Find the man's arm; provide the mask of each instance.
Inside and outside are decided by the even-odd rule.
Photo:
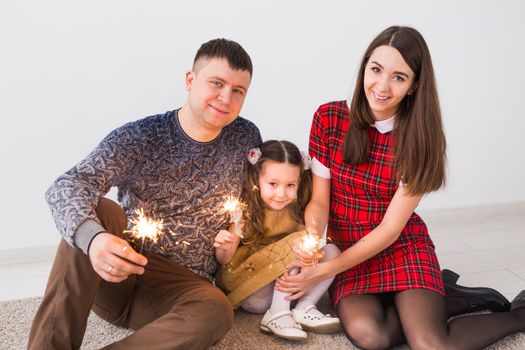
[[[95,211],[99,198],[107,193],[111,187],[122,183],[127,177],[136,162],[137,156],[134,151],[133,130],[128,124],[112,132],[102,140],[98,146],[84,159],[71,169],[57,179],[46,192],[46,199],[51,209],[52,214],[60,233],[69,244],[82,250],[87,254],[89,244],[96,235],[105,231],[97,217]]]

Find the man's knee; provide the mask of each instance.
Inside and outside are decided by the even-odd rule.
[[[198,295],[201,293],[195,293],[196,300],[193,304],[193,311],[197,317],[201,320],[200,325],[196,325],[197,327],[201,327],[203,332],[209,332],[217,334],[221,339],[229,330],[233,323],[233,308],[227,297],[217,288],[214,287],[205,291],[205,295]]]
[[[223,328],[225,329],[225,333],[232,327],[233,323],[234,314],[232,305],[228,299],[221,291],[217,290],[215,295],[210,301],[211,305],[210,309],[211,309],[213,313],[215,318],[217,319],[217,323],[224,323]]]
[[[108,232],[118,236],[122,236],[124,231],[127,227],[127,218],[125,213],[123,209],[115,202],[109,199],[104,197],[100,197],[98,204],[96,208],[96,213],[103,226]]]

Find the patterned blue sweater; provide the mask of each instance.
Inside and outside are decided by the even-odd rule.
[[[81,249],[86,253],[91,239],[103,229],[95,213],[99,197],[103,196],[115,185],[118,189],[118,199],[129,219],[133,218],[135,209],[143,208],[145,213],[154,213],[155,217],[164,220],[164,233],[156,243],[146,241],[144,248],[173,260],[202,276],[211,279],[218,266],[214,253],[213,240],[218,231],[228,226],[228,217],[219,210],[226,195],[232,194],[239,195],[242,182],[242,169],[248,150],[260,144],[261,138],[257,127],[249,121],[240,117],[224,128],[215,140],[205,143],[197,142],[185,134],[178,121],[177,110],[145,118],[125,125],[114,130],[83,160],[56,180],[45,194],[57,226],[64,239],[70,244]]]

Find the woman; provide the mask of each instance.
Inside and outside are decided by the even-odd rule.
[[[409,27],[390,27],[376,37],[365,52],[350,107],[345,101],[329,103],[320,107],[314,117],[310,138],[310,152],[313,159],[313,194],[305,215],[305,222],[317,232],[323,232],[328,222],[328,236],[343,252],[336,259],[311,267],[304,267],[298,276],[286,276],[278,281],[277,289],[294,293],[291,299],[298,298],[322,280],[337,275],[329,291],[345,332],[354,345],[366,349],[385,349],[407,341],[411,349],[478,349],[495,342],[508,334],[525,330],[525,296],[523,292],[512,302],[512,311],[456,318],[447,325],[447,306],[442,276],[433,245],[423,221],[414,211],[424,194],[437,190],[445,184],[445,140],[430,54],[421,33]],[[448,275],[449,282],[454,284],[455,277]],[[302,265],[298,261],[289,267]]]

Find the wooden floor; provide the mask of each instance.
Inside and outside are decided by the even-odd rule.
[[[419,213],[428,225],[442,268],[448,268],[460,273],[460,283],[470,286],[489,286],[497,289],[510,300],[520,291],[525,289],[525,202],[521,203],[464,208],[452,210],[435,210]],[[46,282],[57,246],[44,246],[10,250],[0,250],[0,300],[10,300],[43,295]]]

